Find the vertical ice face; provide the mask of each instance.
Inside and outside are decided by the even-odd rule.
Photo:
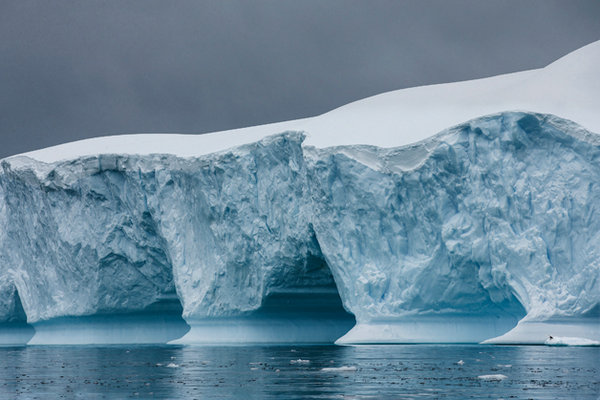
[[[127,158],[100,156],[85,158],[53,165],[48,165],[29,160],[22,160],[24,165],[3,163],[0,184],[3,188],[5,213],[2,257],[5,267],[10,269],[29,321],[34,322],[55,317],[84,315],[142,309],[164,294],[174,291],[171,266],[164,248],[164,241],[155,232],[154,222],[149,216],[135,165],[125,165]]]
[[[554,117],[522,113],[506,113],[477,119],[446,131],[429,140],[407,147],[388,149],[360,146],[316,150],[310,159],[315,206],[314,227],[324,255],[337,279],[343,301],[360,323],[380,320],[400,322],[415,316],[508,315],[518,316],[526,311],[528,320],[542,320],[558,316],[576,316],[591,310],[600,300],[600,283],[597,278],[600,268],[600,141],[597,136],[584,133],[575,125]]]

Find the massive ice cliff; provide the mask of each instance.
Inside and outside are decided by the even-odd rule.
[[[323,253],[337,280],[344,305],[356,315],[358,325],[339,342],[471,341],[497,335],[523,317],[515,332],[496,342],[538,342],[549,334],[579,333],[598,338],[600,331],[597,310],[600,294],[600,137],[584,131],[575,124],[552,116],[523,113],[504,113],[474,120],[451,129],[421,143],[394,149],[381,149],[373,147],[343,147],[314,151],[312,174],[315,230]],[[520,335],[537,321],[552,321],[554,326]]]
[[[394,148],[354,145],[318,148],[304,142],[303,132],[285,132],[221,151],[193,157],[169,155],[99,154],[48,163],[22,156],[2,160],[0,178],[0,329],[27,321],[36,331],[30,343],[157,342],[178,339],[184,343],[219,342],[312,342],[336,340],[355,324],[339,343],[392,342],[477,342],[500,336],[495,342],[543,342],[549,334],[600,339],[598,312],[600,296],[600,137],[571,122],[552,115],[507,111],[467,121],[420,142]]]

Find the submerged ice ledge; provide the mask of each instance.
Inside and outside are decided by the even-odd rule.
[[[583,318],[572,317],[568,318],[554,318],[544,321],[522,321],[515,327],[506,333],[485,340],[481,343],[488,344],[535,344],[558,345],[600,345],[600,319],[597,317]],[[568,339],[563,340],[555,339],[564,337]]]
[[[33,323],[34,335],[26,344],[33,345],[74,345],[97,344],[162,344],[181,337],[189,331],[190,327],[181,317],[182,310],[180,302],[175,298],[165,298],[140,311],[84,316],[59,317]]]
[[[3,161],[0,181],[0,290],[8,294],[0,300],[0,318],[14,318],[17,301],[36,332],[30,343],[80,343],[150,341],[148,335],[160,313],[133,317],[159,300],[176,294],[190,330],[181,340],[168,328],[160,340],[188,343],[277,342],[328,342],[349,343],[476,342],[494,338],[494,343],[543,342],[551,335],[599,339],[597,309],[600,298],[600,263],[600,138],[571,122],[550,115],[510,112],[480,118],[447,130],[423,142],[399,148],[383,149],[371,146],[344,146],[322,149],[304,146],[302,133],[289,132],[218,153],[187,159],[166,155],[100,155],[51,164],[20,158]],[[592,315],[586,325],[578,320],[584,315]],[[149,328],[137,332],[136,322]],[[554,333],[557,318],[564,322]],[[316,294],[336,293],[328,298]]]
[[[449,343],[479,343],[489,338],[503,334],[514,327],[518,321],[518,317],[484,315],[472,315],[454,316],[423,316],[400,318],[384,321],[373,321],[357,324],[347,333],[335,341],[336,344],[345,345],[368,344]]]

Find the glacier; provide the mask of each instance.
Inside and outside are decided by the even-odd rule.
[[[417,143],[390,149],[361,144],[320,148],[306,144],[303,132],[288,131],[215,153],[194,157],[159,154],[102,154],[49,163],[22,156],[2,160],[0,175],[0,280],[2,325],[27,322],[35,331],[29,344],[171,342],[178,343],[336,342],[342,344],[367,343],[448,342],[543,343],[549,335],[599,339],[600,264],[600,136],[557,116],[525,112],[502,112],[465,122]]]
[[[543,68],[481,79],[398,90],[351,103],[319,116],[203,135],[143,134],[93,138],[0,159],[0,345],[126,343],[226,344],[249,343],[434,343],[545,344],[550,336],[580,343],[597,343],[600,339],[600,100],[600,40],[571,53]]]

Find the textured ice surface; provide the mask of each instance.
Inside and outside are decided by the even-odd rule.
[[[269,309],[269,300],[281,293],[299,293],[305,297],[338,291],[344,308],[356,316],[357,326],[339,342],[473,342],[500,336],[524,318],[515,329],[561,319],[562,335],[598,340],[598,325],[597,306],[600,300],[600,138],[575,124],[554,116],[511,111],[471,120],[414,145],[385,149],[372,146],[341,146],[321,149],[303,145],[304,135],[296,132],[284,133],[217,153],[188,158],[165,155],[95,155],[49,164],[22,156],[4,160],[0,174],[0,290],[17,291],[28,321],[41,329],[32,342],[52,342],[52,327],[70,317],[100,318],[104,315],[140,312],[152,304],[176,293],[191,329],[183,342],[255,341],[261,336],[270,341],[300,340],[316,327],[331,326],[309,341],[327,341],[341,335],[351,321],[334,296],[323,300],[323,308],[337,311],[321,315],[309,306]],[[0,312],[8,320],[14,296],[1,297]],[[551,331],[532,341],[542,344]],[[278,322],[282,328],[268,330]]]
[[[575,125],[553,117],[518,113],[508,113],[478,119],[451,129],[431,139],[412,146],[395,149],[360,147],[317,150],[312,170],[315,202],[314,228],[323,253],[336,278],[344,304],[355,314],[359,323],[388,324],[389,318],[402,325],[419,325],[414,319],[439,317],[442,324],[447,324],[448,317],[467,315],[514,319],[526,312],[525,321],[540,321],[556,316],[576,316],[590,311],[600,301],[599,264],[600,222],[598,208],[600,204],[600,150],[598,136],[589,136]],[[372,341],[370,334],[363,338],[355,331],[340,341]],[[446,331],[431,329],[432,340],[437,341]],[[406,152],[414,167],[408,168],[402,161]],[[407,338],[403,329],[396,327],[400,335],[382,336]],[[473,329],[471,335],[482,339],[483,332]],[[414,156],[418,151],[423,154],[417,163]],[[419,335],[416,340],[429,341],[427,336]],[[360,325],[354,329],[370,332]]]
[[[8,162],[3,162],[0,182],[5,194],[3,204],[7,211],[4,220],[1,256],[4,273],[16,286],[29,323],[56,317],[108,313],[124,310],[141,310],[174,290],[171,265],[166,252],[164,239],[156,233],[155,222],[147,211],[145,194],[134,167],[129,173],[121,173],[115,163],[118,157],[101,156],[92,158],[83,158],[56,165],[41,165],[32,160],[15,170]]]

